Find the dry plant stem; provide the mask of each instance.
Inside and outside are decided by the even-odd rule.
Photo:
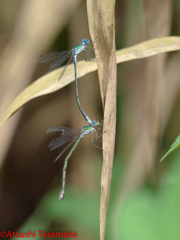
[[[101,195],[100,216],[100,239],[104,239],[105,232],[106,220],[108,205],[109,200],[110,188],[112,172],[114,153],[115,140],[116,130],[116,93],[117,89],[116,76],[116,65],[114,65],[114,61],[113,60],[112,62],[110,57],[109,76],[109,80],[111,79],[112,81],[108,81],[107,87],[107,91],[105,105],[105,110],[104,114],[105,118],[104,125],[104,130],[109,129],[104,133],[103,138],[103,149],[105,149],[103,155],[103,162],[101,180]],[[109,107],[106,107],[106,102],[108,102]],[[113,58],[115,53],[112,52],[112,56],[111,57]]]
[[[110,187],[114,154],[115,137],[116,127],[116,61],[115,38],[115,21],[114,16],[115,0],[87,0],[87,7],[89,26],[92,40],[97,37],[97,45],[104,44],[101,48],[97,49],[96,54],[96,58],[103,58],[103,60],[97,62],[98,66],[98,72],[100,84],[101,95],[104,108],[104,131],[106,131],[103,135],[103,157],[104,157],[102,170],[101,181],[101,193],[100,216],[100,239],[103,240],[105,236],[106,217],[107,213],[109,199]]]

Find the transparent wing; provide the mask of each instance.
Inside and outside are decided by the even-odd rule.
[[[71,56],[68,61],[64,68],[63,69],[58,79],[58,82],[60,80],[66,70],[66,69],[70,62],[73,56]]]
[[[48,62],[56,59],[61,57],[69,52],[71,52],[71,50],[65,50],[67,51],[57,52],[45,54],[40,56],[37,60],[38,63]]]
[[[80,128],[73,128],[65,127],[57,126],[53,126],[51,127],[46,131],[47,133],[51,132],[62,131],[62,135],[66,135],[66,134],[78,131],[82,131],[81,130]]]
[[[59,67],[70,57],[71,53],[70,51],[69,53],[68,53],[60,58],[59,58],[54,62],[53,62],[46,73],[46,74]],[[72,59],[72,58],[73,57],[69,58]],[[69,60],[68,62],[70,62]]]
[[[68,143],[68,146],[58,155],[54,161],[55,162],[59,159],[68,148],[76,141],[79,137],[75,139],[73,139],[72,143],[71,141],[69,145]]]
[[[71,128],[63,127],[52,127],[47,130],[47,133],[52,132],[58,131],[62,131],[62,132],[61,136],[57,138],[50,142],[49,147],[51,147],[50,151],[51,150],[53,150],[57,148],[67,142],[76,137],[79,137],[81,135],[82,131],[82,129]]]

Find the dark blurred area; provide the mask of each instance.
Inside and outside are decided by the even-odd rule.
[[[67,171],[66,194],[63,202],[58,202],[58,195],[61,188],[62,169],[67,152],[55,163],[53,161],[64,148],[63,146],[51,152],[48,146],[49,142],[58,137],[58,133],[45,133],[50,126],[59,126],[79,128],[87,125],[78,109],[75,97],[75,82],[58,91],[35,99],[29,102],[11,117],[0,130],[0,168],[0,231],[15,231],[21,232],[42,230],[46,232],[67,231],[78,232],[78,239],[99,239],[99,226],[100,182],[102,162],[102,152],[91,145],[91,136],[87,136],[81,140],[69,161]],[[106,239],[159,239],[165,239],[160,230],[168,228],[168,223],[162,223],[159,213],[157,224],[153,228],[156,234],[151,238],[148,234],[153,218],[146,222],[146,218],[160,206],[152,203],[163,200],[165,209],[167,205],[165,200],[171,188],[173,197],[166,202],[177,206],[180,183],[178,179],[178,151],[169,156],[161,165],[158,161],[168,149],[180,132],[180,114],[179,107],[180,101],[179,52],[172,52],[147,59],[137,60],[118,65],[117,82],[117,123],[115,156],[108,214]],[[73,3],[56,0],[43,1],[27,0],[0,0],[0,7],[0,112],[1,119],[16,96],[26,87],[42,75],[48,68],[50,64],[36,64],[37,57],[41,54],[52,52],[68,50],[81,43],[82,38],[90,39],[85,1],[74,0]],[[178,36],[180,32],[180,4],[178,0],[173,1],[167,0],[156,0],[156,4],[149,6],[147,1],[122,1],[116,1],[116,46],[117,50],[154,38],[166,36]],[[93,72],[78,80],[80,103],[87,114],[92,119],[102,120],[103,116],[97,72]],[[153,104],[157,107],[152,115],[152,119],[145,120],[148,109],[144,109],[144,103],[147,96],[147,86],[151,90],[151,85],[146,84],[148,78],[153,79],[151,83],[157,85],[157,93],[150,95],[149,106]],[[152,133],[151,140],[146,146],[143,134],[143,121],[147,122],[148,130]],[[170,209],[171,214],[163,217],[175,219],[173,212],[177,209]],[[141,233],[140,223],[147,225]],[[177,235],[169,236],[171,240],[180,235],[177,230]],[[77,60],[82,60],[85,55],[79,54]],[[176,222],[180,219],[179,211],[176,215]],[[155,103],[161,97],[161,106]],[[32,19],[27,17],[27,12],[31,12]],[[159,222],[161,222],[159,229],[156,228]],[[51,11],[49,5],[50,1],[52,6]],[[39,31],[38,26],[43,26]]]

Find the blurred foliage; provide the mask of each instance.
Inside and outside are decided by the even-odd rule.
[[[109,211],[107,223],[107,232],[106,239],[110,239],[114,234],[118,236],[118,239],[129,240],[143,240],[146,235],[146,240],[159,240],[170,239],[174,240],[180,238],[180,230],[178,224],[180,220],[180,209],[179,205],[180,197],[180,160],[180,154],[176,154],[169,167],[169,171],[161,177],[161,182],[156,190],[155,187],[146,185],[138,191],[129,197],[123,207],[123,210],[118,213],[118,221],[116,225],[116,233],[113,232],[112,224],[110,220],[111,213],[116,200],[119,179],[122,179],[123,166],[120,162],[121,157],[116,157],[115,160],[113,170],[112,185],[111,189]],[[94,239],[98,239],[99,225],[99,203],[100,195],[98,191],[95,195],[84,194],[81,190],[77,192],[70,188],[66,188],[66,197],[61,206],[57,200],[59,190],[51,192],[44,196],[43,200],[39,203],[34,212],[18,231],[19,232],[26,232],[30,230],[38,232],[39,229],[46,232],[57,231],[58,222],[63,223],[64,227],[62,228],[64,232],[69,231],[66,229],[76,229],[73,231],[77,232],[77,229],[83,229],[87,235],[92,235]],[[94,177],[100,182],[101,165],[100,163]]]
[[[54,231],[58,231],[57,227],[59,223],[63,223],[63,232],[70,231],[67,229],[72,229],[76,232],[79,230],[83,229],[87,235],[92,235],[94,239],[98,239],[99,231],[99,211],[100,191],[97,189],[95,189],[94,194],[85,194],[81,191],[77,190],[67,187],[65,200],[59,204],[60,202],[57,201],[57,197],[59,193],[59,189],[49,193],[45,195],[41,202],[39,203],[34,212],[18,231],[19,232],[28,232],[29,230],[38,232],[39,229],[47,232]],[[118,186],[118,183],[122,176],[123,170],[123,165],[118,160],[116,157],[113,170],[112,185],[111,190],[109,211],[110,213],[113,207],[113,203],[116,198]],[[100,184],[100,177],[102,165],[102,161],[100,161],[95,172],[94,177],[97,183]],[[111,229],[107,229],[107,240],[112,235]]]
[[[124,240],[128,239],[129,240],[143,240],[144,238],[148,240],[161,240],[170,239],[175,240],[180,238],[180,231],[179,227],[180,215],[180,207],[179,203],[180,199],[180,160],[180,155],[179,153],[174,156],[170,165],[167,173],[162,177],[160,185],[156,191],[148,187],[145,187],[133,194],[129,197],[124,205],[123,211],[119,216],[118,223],[119,229],[117,229],[119,237]]]

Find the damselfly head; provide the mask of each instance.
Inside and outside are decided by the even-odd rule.
[[[87,39],[82,39],[82,44],[84,45],[89,43],[89,40]]]
[[[100,125],[99,121],[93,120],[92,125],[92,127],[96,127],[96,126]]]

